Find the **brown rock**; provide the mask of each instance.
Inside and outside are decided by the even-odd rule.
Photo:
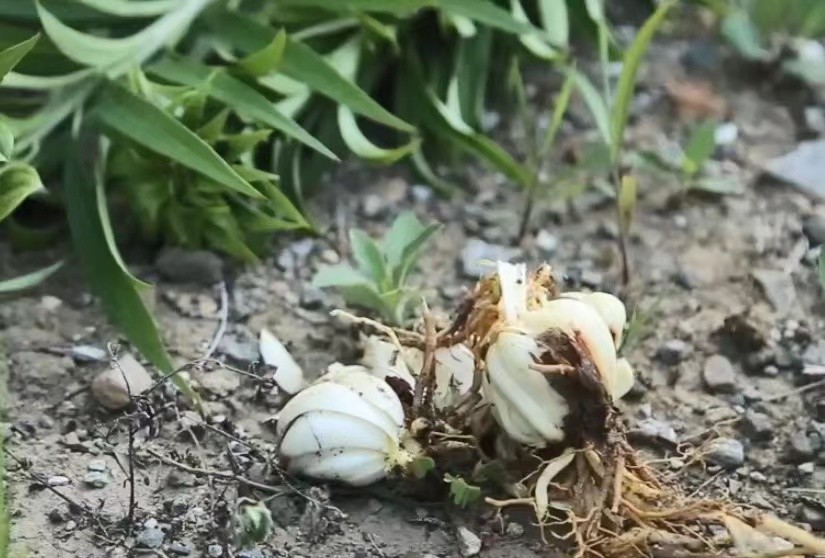
[[[116,366],[112,366],[101,372],[93,381],[91,387],[92,397],[102,406],[110,410],[119,410],[128,406],[132,397],[142,394],[152,387],[154,383],[152,378],[143,366],[131,354],[127,353],[119,358]]]

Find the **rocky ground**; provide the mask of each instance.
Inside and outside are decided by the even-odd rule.
[[[773,82],[738,75],[713,55],[716,46],[673,39],[657,45],[644,78],[629,143],[632,149],[657,146],[680,133],[688,101],[667,84],[711,78],[713,100],[724,102],[739,138],[715,155],[742,195],[714,196],[686,193],[676,176],[645,176],[631,242],[634,279],[624,299],[647,319],[628,355],[638,371],[638,383],[623,405],[636,443],[695,493],[739,500],[825,532],[825,306],[814,263],[825,234],[825,209],[813,196],[760,174],[765,163],[814,133],[800,109],[814,102]],[[117,335],[106,323],[76,270],[70,270],[35,293],[0,306],[0,339],[6,348],[11,406],[3,432],[7,442],[13,516],[12,556],[71,557],[145,555],[170,556],[304,557],[547,556],[559,551],[543,546],[527,515],[506,514],[502,519],[482,507],[466,510],[378,487],[356,492],[274,477],[260,466],[274,439],[269,420],[280,402],[260,376],[240,375],[218,365],[193,374],[212,416],[206,425],[163,389],[132,415],[106,412],[91,396],[88,387],[107,363]],[[464,175],[473,192],[446,201],[402,175],[350,167],[335,176],[313,210],[319,223],[334,223],[324,239],[282,239],[275,256],[256,268],[231,273],[215,255],[166,253],[138,270],[158,286],[153,301],[168,347],[181,363],[204,356],[223,312],[218,281],[227,280],[228,324],[214,357],[245,371],[258,359],[257,334],[265,326],[283,340],[306,371],[315,375],[333,360],[351,361],[356,355],[353,329],[328,317],[343,301],[308,285],[316,267],[347,257],[340,232],[353,225],[379,235],[402,207],[446,225],[424,257],[416,280],[431,288],[429,300],[437,314],[446,315],[482,271],[478,260],[501,258],[538,263],[547,260],[567,286],[616,290],[618,273],[614,211],[607,197],[591,190],[570,200],[542,200],[529,238],[514,246],[522,199],[501,176],[473,167]],[[269,483],[268,501],[277,524],[267,544],[241,552],[230,550],[228,520],[237,498],[258,493],[237,476]],[[585,109],[574,107],[564,149],[572,152],[589,131]],[[711,431],[716,439],[704,448],[706,463],[685,468],[686,450],[704,440]],[[129,429],[135,434],[134,482],[130,484]],[[506,140],[519,140],[503,123],[496,133]],[[114,525],[132,512],[130,532]],[[140,379],[144,367],[133,361],[128,372]],[[545,103],[538,85],[533,103]]]

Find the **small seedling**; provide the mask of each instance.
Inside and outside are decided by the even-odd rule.
[[[440,224],[423,225],[411,212],[405,212],[396,219],[384,238],[380,242],[371,238],[361,229],[351,229],[349,235],[353,257],[356,263],[356,268],[346,263],[322,268],[314,277],[313,284],[317,287],[338,289],[349,304],[366,308],[379,313],[385,320],[398,325],[403,324],[408,317],[413,305],[419,301],[422,291],[408,286],[407,281],[421,254],[421,250],[431,237],[441,228]]]
[[[462,477],[445,474],[444,481],[450,485],[450,497],[453,503],[463,508],[466,508],[481,499],[481,488],[467,483]]]
[[[694,128],[684,148],[675,145],[659,151],[650,151],[639,153],[641,163],[654,169],[679,175],[686,191],[693,190],[722,195],[739,193],[734,182],[719,175],[717,163],[710,158],[716,146],[715,134],[718,124],[713,120],[707,120]]]

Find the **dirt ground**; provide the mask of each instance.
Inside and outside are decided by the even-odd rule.
[[[206,427],[165,394],[159,394],[136,434],[134,525],[130,534],[112,525],[129,513],[128,420],[97,407],[86,388],[107,362],[83,362],[70,348],[89,345],[101,349],[118,340],[74,268],[35,293],[4,302],[0,310],[0,338],[6,350],[11,404],[3,432],[13,459],[9,459],[13,536],[11,556],[74,557],[145,555],[168,556],[423,557],[471,555],[467,531],[481,539],[483,557],[564,555],[562,549],[543,546],[528,517],[509,513],[500,518],[482,506],[468,510],[403,494],[386,485],[358,491],[319,487],[275,477],[259,465],[274,449],[270,419],[280,403],[255,379],[218,369],[198,376],[212,419]],[[628,356],[638,371],[637,386],[622,404],[638,445],[698,494],[730,497],[825,532],[825,388],[799,389],[825,377],[824,296],[816,275],[814,238],[813,217],[825,207],[789,186],[760,177],[759,167],[771,157],[791,150],[806,133],[798,118],[800,94],[757,76],[732,73],[724,60],[703,70],[727,103],[740,139],[717,155],[743,192],[740,196],[685,195],[676,177],[651,176],[642,179],[640,204],[631,242],[634,278],[624,300],[648,316],[648,325]],[[404,176],[352,166],[332,178],[313,210],[319,223],[334,223],[325,239],[282,239],[274,257],[257,268],[228,273],[229,323],[215,356],[245,370],[257,357],[257,334],[265,326],[280,336],[306,371],[315,375],[334,360],[351,361],[356,355],[354,331],[327,314],[342,301],[307,285],[316,268],[342,258],[340,230],[356,225],[378,235],[403,207],[446,226],[425,255],[417,280],[431,288],[430,305],[445,316],[474,281],[470,264],[497,252],[470,253],[471,248],[497,246],[509,257],[535,265],[547,260],[568,286],[616,290],[619,274],[613,206],[604,195],[591,190],[569,202],[542,200],[527,241],[506,253],[517,231],[522,199],[500,176],[471,165],[463,178],[474,191],[446,201]],[[215,333],[220,312],[219,289],[167,281],[155,265],[137,270],[158,285],[153,301],[168,346],[180,363],[201,357]],[[653,47],[628,140],[631,148],[654,147],[683,130],[663,85],[673,79],[700,79],[687,71],[697,43],[672,39]],[[251,463],[247,478],[262,479],[277,489],[268,499],[277,527],[267,544],[242,552],[230,550],[229,518],[236,498],[254,494],[238,483],[186,472],[183,468],[228,472]],[[729,450],[717,462],[685,469],[680,449],[713,428]],[[584,108],[573,107],[574,125],[565,130],[568,144],[588,133]],[[89,474],[105,464],[101,488],[88,486]],[[69,504],[36,479],[47,479],[75,504]],[[495,134],[518,141],[502,122]],[[545,103],[540,85],[533,102]]]

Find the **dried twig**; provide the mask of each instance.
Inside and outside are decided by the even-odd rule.
[[[219,314],[219,324],[203,357],[204,360],[211,358],[220,342],[226,330],[228,321],[229,309],[229,299],[226,282],[222,280],[218,285],[221,303]]]
[[[424,404],[430,399],[432,392],[432,386],[435,375],[435,351],[437,347],[437,340],[435,319],[424,300],[423,303],[423,318],[425,330],[425,343],[422,370],[416,383],[413,401],[413,416],[420,416],[420,411],[422,404]]]

